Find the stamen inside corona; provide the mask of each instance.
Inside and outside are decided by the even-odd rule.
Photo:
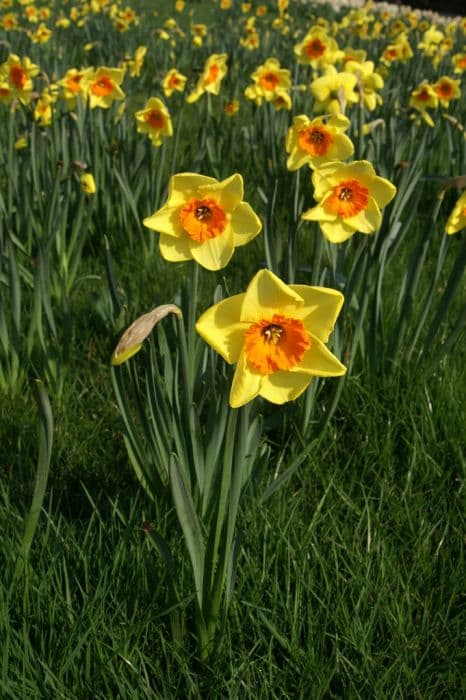
[[[355,216],[367,207],[369,200],[369,190],[365,187],[357,180],[344,180],[332,189],[333,191],[325,204],[326,209],[342,218],[349,218]]]
[[[179,215],[181,225],[189,237],[193,240],[201,243],[209,239],[215,238],[223,233],[227,225],[227,216],[221,205],[216,200],[209,198],[203,199],[191,198],[181,209]]]
[[[324,127],[320,125],[316,126],[309,125],[301,130],[298,137],[299,148],[313,156],[322,156],[326,154],[333,141],[331,133]]]
[[[312,344],[308,333],[301,321],[275,313],[271,319],[264,319],[251,325],[246,332],[244,348],[248,364],[255,370],[264,375],[272,374],[280,370],[288,370],[300,364],[306,351]]]

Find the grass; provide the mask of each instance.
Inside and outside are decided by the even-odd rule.
[[[241,547],[235,592],[222,650],[210,667],[197,665],[188,639],[185,648],[176,648],[170,640],[165,569],[151,547],[150,526],[155,513],[131,478],[121,446],[111,448],[118,435],[104,439],[109,451],[96,447],[92,438],[115,411],[110,401],[95,402],[92,414],[69,417],[56,434],[58,461],[65,448],[74,473],[73,492],[62,490],[60,473],[55,473],[33,548],[31,574],[15,586],[11,575],[20,537],[26,490],[21,488],[22,506],[17,501],[15,466],[4,480],[0,510],[0,552],[6,564],[0,595],[2,698],[121,698],[238,697],[245,698],[433,697],[460,698],[464,693],[464,611],[461,606],[464,567],[463,544],[463,479],[461,446],[455,439],[464,423],[464,408],[456,389],[463,370],[458,357],[450,357],[443,371],[432,378],[427,387],[412,382],[392,380],[375,392],[356,378],[350,379],[335,418],[315,450],[285,488],[257,509],[248,507],[271,479],[277,466],[272,459],[254,483],[241,513]],[[95,461],[94,473],[83,471],[84,480],[79,482],[78,473],[86,459]],[[180,587],[189,574],[178,558]],[[87,427],[89,438],[90,452],[83,437]],[[152,523],[163,533],[164,523]]]

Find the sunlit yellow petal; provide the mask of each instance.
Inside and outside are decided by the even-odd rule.
[[[259,393],[263,378],[261,374],[253,371],[248,367],[244,353],[241,353],[234,375],[230,392],[229,402],[232,408],[238,408],[244,405],[256,397]]]
[[[269,270],[263,270],[259,271],[251,281],[246,292],[241,314],[241,321],[252,322],[264,318],[268,314],[272,315],[278,311],[286,314],[289,310],[303,305],[303,301],[301,297]]]
[[[320,221],[320,227],[325,237],[332,243],[340,243],[347,240],[355,233],[356,229],[351,225],[338,218],[336,221],[332,222]]]
[[[295,310],[294,317],[302,320],[307,330],[323,342],[327,342],[331,333],[344,301],[343,294],[336,290],[329,288],[304,285],[290,285],[291,289],[297,293],[304,301],[304,305],[300,308]]]
[[[290,370],[291,373],[298,372],[304,372],[314,376],[330,377],[333,376],[343,376],[346,372],[346,368],[315,335],[311,334],[311,346],[306,352],[300,365]]]
[[[259,234],[262,228],[262,223],[249,204],[245,202],[242,202],[236,206],[231,216],[231,226],[234,232],[234,242],[235,246],[240,246],[246,244]]]
[[[202,266],[209,270],[219,270],[226,266],[230,260],[234,252],[234,241],[233,232],[230,226],[227,227],[223,234],[211,239],[205,241],[199,244],[191,241],[191,253],[193,258]]]
[[[196,330],[206,342],[210,345],[228,362],[232,364],[238,361],[244,342],[244,333],[249,324],[239,322],[241,309],[245,294],[243,293],[225,299],[207,310],[196,322]]]
[[[242,200],[244,192],[243,177],[237,173],[219,183],[217,182],[212,185],[207,184],[199,188],[199,192],[208,196],[211,193],[215,193],[223,207],[227,210],[233,210]]]
[[[259,394],[264,398],[269,401],[276,404],[282,404],[289,401],[294,400],[306,390],[312,378],[310,375],[298,372],[290,372],[281,371],[266,376],[262,382]]]
[[[184,235],[184,232],[179,219],[179,206],[169,206],[165,205],[152,215],[143,220],[144,225],[152,230],[174,237],[180,237]]]

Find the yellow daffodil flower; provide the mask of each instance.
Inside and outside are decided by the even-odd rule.
[[[342,58],[343,52],[339,49],[336,41],[327,34],[326,30],[318,26],[314,26],[309,31],[301,42],[294,47],[294,52],[297,57],[298,64],[310,65],[314,68],[322,68],[335,63]]]
[[[384,87],[384,81],[381,75],[374,71],[374,63],[371,61],[365,61],[361,63],[350,60],[345,63],[345,70],[356,75],[358,83],[356,89],[360,100],[367,110],[372,111],[376,108],[376,106],[382,104],[382,97],[376,92]]]
[[[328,377],[345,375],[346,369],[326,346],[344,300],[341,293],[332,289],[302,285],[288,285],[269,270],[264,269],[258,272],[251,281],[245,293],[235,295],[220,302],[206,311],[196,322],[196,331],[230,364],[237,364],[231,388],[229,401],[232,408],[239,408],[258,396],[262,397],[276,404],[282,404],[295,399],[305,391],[314,376]]]
[[[226,63],[228,56],[224,53],[222,54],[214,54],[209,57],[205,63],[203,72],[195,88],[185,100],[189,103],[194,103],[206,92],[217,95],[219,94],[221,82],[227,73],[227,67]]]
[[[352,142],[345,134],[350,125],[349,119],[342,114],[332,116],[326,120],[322,117],[318,117],[311,120],[305,115],[294,116],[293,124],[288,131],[286,139],[286,150],[288,154],[287,167],[290,171],[294,171],[307,164],[316,169],[328,161],[342,161],[354,154],[354,147]]]
[[[382,218],[380,210],[392,200],[396,193],[396,187],[387,180],[376,175],[373,166],[367,161],[355,161],[350,163],[330,162],[313,172],[314,198],[319,204],[302,214],[302,220],[317,221],[325,237],[333,243],[339,243],[348,239],[357,231],[367,234],[373,233],[379,228]]]
[[[466,189],[461,195],[455,205],[447,221],[445,228],[445,232],[449,235],[456,233],[466,227]]]
[[[74,109],[76,105],[78,95],[81,95],[82,100],[85,101],[87,97],[87,90],[88,88],[87,77],[92,73],[93,69],[89,68],[80,69],[70,68],[62,79],[58,81],[58,85],[62,88],[63,96],[67,103],[69,109]]]
[[[310,85],[310,89],[315,99],[315,103],[314,108],[316,112],[323,112],[333,114],[344,113],[346,108],[347,104],[355,103],[359,100],[358,95],[355,89],[357,84],[357,77],[353,74],[346,71],[338,72],[334,66],[328,66],[324,75],[315,79]]]
[[[444,107],[448,107],[450,101],[460,98],[461,94],[460,85],[460,79],[452,79],[447,76],[441,76],[436,82],[433,86],[432,86],[439,100],[440,104]]]
[[[428,107],[434,109],[438,107],[438,96],[433,86],[426,82],[422,82],[416,89],[411,92],[411,96],[409,100],[409,106],[417,110],[429,126],[433,127],[434,123],[427,111]]]
[[[244,93],[247,99],[254,100],[259,107],[263,100],[269,101],[273,100],[277,92],[288,91],[291,87],[290,70],[281,68],[278,60],[274,58],[269,58],[250,75],[254,83],[247,87]]]
[[[36,76],[39,72],[39,67],[31,62],[27,56],[21,59],[15,54],[10,54],[7,60],[0,67],[0,75],[7,81],[12,99],[17,98],[24,104],[29,104],[33,87],[32,78]]]
[[[168,71],[164,78],[162,82],[162,88],[164,93],[166,97],[170,97],[174,91],[184,92],[187,77],[179,72],[177,69],[173,68]]]
[[[454,67],[454,73],[458,73],[461,74],[466,68],[466,53],[462,52],[463,53],[458,53],[452,56],[451,60]]]
[[[212,177],[191,173],[181,173],[170,178],[168,199],[160,209],[143,221],[145,226],[160,233],[159,249],[163,258],[171,262],[176,262],[194,259],[202,266],[210,270],[218,270],[226,266],[232,257],[235,247],[247,244],[259,233],[262,227],[259,219],[249,204],[243,201],[243,180],[240,174],[235,174],[220,182]]]
[[[164,137],[171,137],[173,134],[173,128],[171,119],[168,110],[162,101],[157,98],[153,97],[148,100],[143,110],[136,112],[135,116],[137,123],[137,129],[138,133],[146,133],[154,146],[160,146]]]
[[[120,86],[123,80],[125,72],[123,69],[115,68],[100,67],[96,71],[89,74],[86,77],[90,109],[97,107],[108,109],[115,100],[124,100],[124,93]]]

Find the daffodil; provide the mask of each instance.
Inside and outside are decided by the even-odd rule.
[[[315,99],[314,109],[318,112],[323,112],[333,114],[344,113],[348,103],[354,103],[358,102],[358,96],[355,90],[357,83],[357,77],[353,74],[346,71],[338,72],[334,66],[328,66],[324,75],[315,79],[310,85],[310,89]]]
[[[382,89],[384,85],[384,81],[381,75],[374,71],[374,63],[370,61],[359,62],[351,60],[345,63],[345,70],[356,75],[358,83],[356,88],[360,101],[368,111],[373,111],[376,106],[382,104],[382,99],[377,91]]]
[[[343,52],[339,49],[336,41],[327,34],[326,30],[318,26],[314,26],[309,31],[301,42],[294,47],[294,52],[297,57],[298,64],[310,65],[314,68],[322,68],[334,63],[342,58]]]
[[[193,259],[208,270],[219,270],[227,265],[233,254],[235,247],[244,245],[253,239],[261,230],[261,222],[249,204],[243,201],[243,180],[240,174],[235,174],[222,181],[203,175],[191,173],[181,173],[170,178],[168,198],[163,207],[144,220],[144,225],[151,229],[160,233],[159,249],[163,258],[172,262],[178,262]]]
[[[124,100],[124,93],[120,86],[123,80],[125,71],[123,69],[115,68],[100,67],[96,71],[86,75],[87,88],[89,99],[89,104],[92,110],[94,107],[109,108],[115,100]]]
[[[250,75],[254,83],[247,87],[244,94],[247,98],[255,101],[259,107],[263,100],[272,101],[275,97],[277,92],[288,91],[291,86],[290,71],[281,67],[279,61],[274,58],[269,58]]]
[[[460,98],[461,94],[460,85],[460,80],[450,78],[447,76],[441,76],[432,87],[437,95],[440,103],[443,107],[448,107],[450,101]]]
[[[88,84],[86,80],[87,76],[89,76],[93,69],[91,68],[80,69],[70,68],[62,79],[58,81],[58,85],[60,85],[62,89],[64,98],[68,105],[69,109],[74,109],[76,105],[78,95],[80,95],[84,102],[87,97]]]
[[[345,375],[346,369],[326,346],[344,300],[341,293],[332,289],[302,285],[288,285],[269,270],[263,269],[254,276],[245,292],[225,299],[207,310],[197,321],[196,330],[229,364],[237,364],[230,392],[230,406],[238,409],[259,395],[277,405],[295,399],[303,393],[315,376],[327,377]]]
[[[148,101],[143,110],[136,112],[135,116],[137,123],[137,129],[138,133],[146,133],[154,146],[160,146],[164,137],[170,137],[174,134],[170,115],[165,105],[160,99],[152,97]]]
[[[198,81],[197,85],[194,90],[190,93],[186,99],[187,103],[192,103],[196,101],[206,92],[213,94],[218,95],[220,91],[221,82],[227,73],[227,67],[226,63],[228,56],[224,53],[222,54],[214,54],[209,57],[205,63],[203,72]]]
[[[322,117],[318,117],[311,120],[305,115],[294,116],[293,124],[288,131],[286,139],[286,149],[288,154],[287,168],[292,171],[296,170],[307,164],[316,169],[328,161],[344,160],[352,155],[354,151],[353,143],[345,134],[350,125],[349,119],[343,115],[333,115],[326,120]]]
[[[317,221],[325,237],[333,243],[339,243],[348,239],[357,231],[367,234],[372,233],[378,229],[382,221],[381,209],[391,201],[397,192],[395,186],[384,178],[377,176],[372,165],[367,161],[355,161],[350,163],[330,162],[313,172],[314,197],[318,204],[301,215],[303,220]]]
[[[11,99],[18,98],[24,104],[29,104],[33,88],[33,83],[32,78],[36,76],[39,72],[39,67],[31,62],[28,57],[20,58],[15,54],[9,54],[7,61],[0,66],[0,74],[8,83]]]
[[[466,227],[466,189],[461,195],[455,205],[447,221],[445,228],[445,232],[450,235],[456,233]]]
[[[429,126],[433,127],[434,123],[431,117],[427,111],[428,108],[437,108],[438,104],[438,96],[433,86],[426,82],[422,82],[416,89],[412,91],[409,101],[409,106],[417,110]]]
[[[164,93],[166,97],[170,97],[175,90],[183,93],[187,79],[187,77],[180,73],[177,69],[173,68],[168,71],[164,78],[162,82],[162,88]]]

